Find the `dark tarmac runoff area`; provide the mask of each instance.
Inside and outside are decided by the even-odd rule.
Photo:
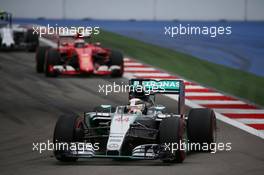
[[[32,151],[33,147],[33,142],[45,142],[52,139],[53,132],[56,121],[61,114],[73,112],[78,113],[91,110],[96,106],[103,104],[108,104],[117,105],[126,104],[128,97],[126,93],[113,93],[106,96],[98,91],[98,86],[104,84],[113,83],[115,80],[117,83],[126,82],[126,79],[116,79],[105,77],[70,77],[48,78],[41,74],[37,74],[35,70],[35,56],[33,53],[21,52],[0,52],[0,97],[1,101],[0,110],[0,174],[5,175],[20,174],[18,175],[39,174],[52,174],[56,175],[69,174],[87,174],[91,175],[106,174],[148,175],[163,174],[199,174],[203,175],[208,174],[230,174],[228,175],[241,174],[262,175],[264,171],[264,140],[221,122],[217,121],[217,142],[230,143],[232,148],[230,151],[220,151],[214,154],[210,153],[200,153],[188,155],[183,164],[163,164],[160,160],[150,161],[120,161],[108,159],[81,159],[75,163],[61,163],[55,160],[51,151],[45,151],[41,154],[36,151]],[[158,101],[170,110],[174,110],[176,105],[175,101],[163,96]]]

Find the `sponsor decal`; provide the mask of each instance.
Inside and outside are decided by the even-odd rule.
[[[118,144],[114,143],[111,144],[110,145],[109,143],[108,148],[115,149],[113,148],[118,148],[120,146]]]
[[[115,121],[120,122],[129,122],[129,118],[127,116],[126,118],[122,117],[119,117],[115,119]]]

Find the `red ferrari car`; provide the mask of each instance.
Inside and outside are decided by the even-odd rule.
[[[82,38],[78,37],[74,39],[71,36],[71,42],[62,42],[62,38],[59,38],[58,46],[57,48],[43,47],[39,47],[36,53],[36,70],[39,74],[44,72],[46,76],[51,77],[55,77],[59,75],[73,75],[84,74],[91,75],[89,74],[102,75],[110,75],[113,77],[122,77],[124,70],[124,65],[123,56],[120,52],[112,50],[108,48],[104,48],[97,44],[88,43]]]

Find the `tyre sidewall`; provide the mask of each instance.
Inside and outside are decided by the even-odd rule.
[[[112,50],[110,56],[110,66],[119,66],[120,68],[120,70],[113,70],[111,76],[114,77],[122,77],[124,70],[124,62],[122,53],[118,51]]]
[[[168,155],[166,156],[172,156],[174,157],[166,158],[162,158],[163,162],[170,163],[182,163],[184,160],[186,155],[186,151],[180,149],[181,144],[184,143],[185,125],[185,123],[183,119],[182,118],[174,117],[170,117],[162,120],[159,129],[159,141],[161,145],[168,144],[166,145],[170,145],[170,149],[172,148],[172,144],[176,144],[177,148],[176,150],[169,150],[165,151]]]

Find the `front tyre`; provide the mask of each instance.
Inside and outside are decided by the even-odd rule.
[[[116,66],[120,67],[120,69],[116,69],[112,70],[112,72],[111,76],[114,77],[122,77],[124,72],[124,63],[123,56],[121,52],[112,50],[110,56],[110,66]]]
[[[45,75],[48,77],[54,77],[58,76],[58,73],[56,69],[55,71],[53,67],[56,65],[60,65],[60,52],[58,50],[54,49],[50,49],[46,52],[45,67],[44,65],[45,71]]]
[[[41,46],[37,49],[36,54],[36,69],[37,73],[43,73],[44,71],[44,67],[45,59],[46,51],[51,47],[45,46]]]
[[[81,138],[80,137],[83,126],[82,125],[81,118],[76,115],[69,115],[65,116],[61,116],[58,120],[55,127],[53,139],[53,143],[58,145],[58,143],[65,143],[69,145],[74,142],[80,141]],[[67,149],[66,151],[61,147],[60,146],[58,150],[54,149],[54,154],[57,160],[64,162],[72,162],[77,160],[78,159],[77,157],[73,157],[67,156]]]
[[[160,144],[164,147],[161,153],[161,160],[166,163],[181,163],[184,161],[186,154],[184,147],[183,148],[181,144],[185,142],[184,138],[185,132],[185,123],[183,119],[182,118],[174,117],[170,117],[162,120],[160,124],[159,131],[159,136]]]
[[[202,145],[205,144],[209,145],[216,142],[216,119],[214,111],[210,109],[198,108],[194,109],[192,109],[189,111],[187,123],[187,132],[188,138],[190,143],[198,144]],[[203,150],[199,149],[201,150],[190,150],[193,151],[211,151],[209,150]]]

